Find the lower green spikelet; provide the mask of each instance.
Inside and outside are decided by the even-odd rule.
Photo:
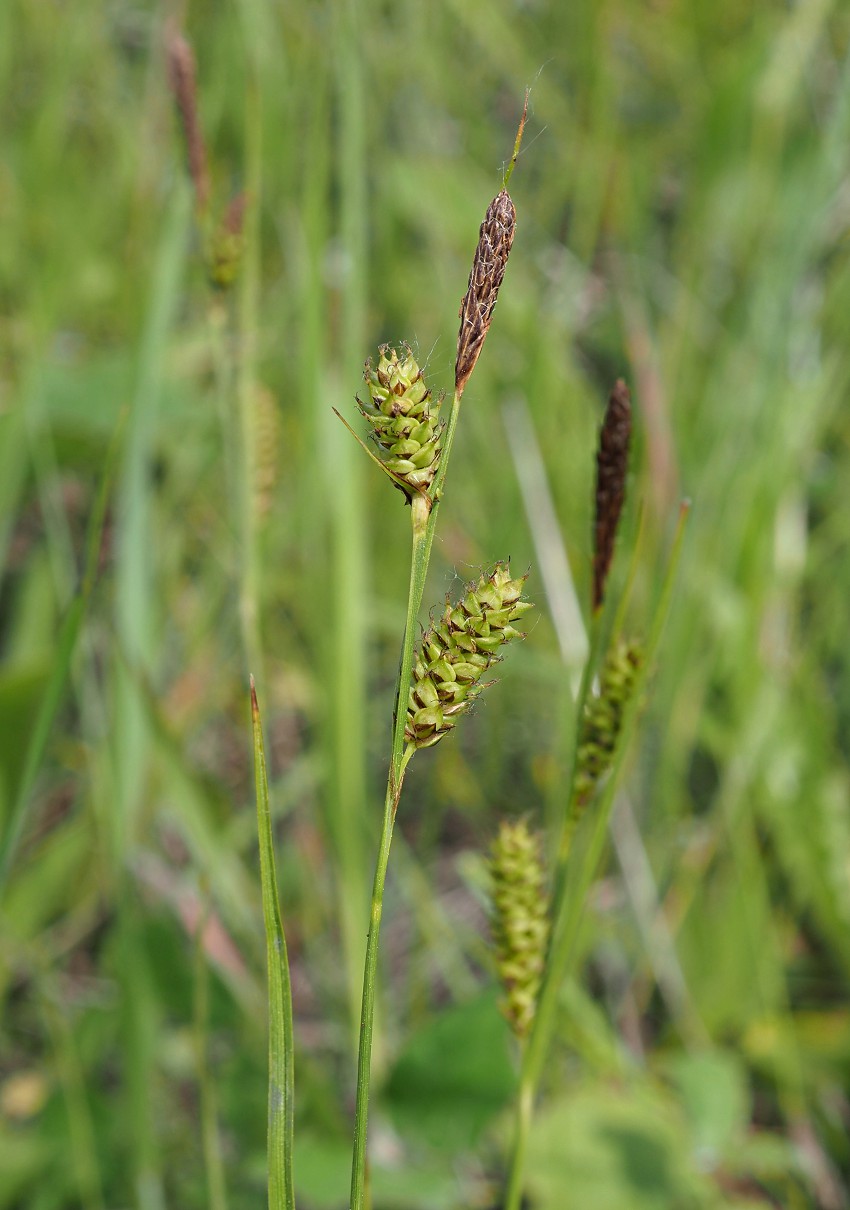
[[[514,822],[502,821],[492,848],[490,867],[492,891],[492,932],[496,953],[496,966],[505,994],[500,1007],[515,1035],[521,1039],[527,1037],[535,1015],[550,930],[549,907],[538,836],[530,830],[525,819]]]
[[[463,599],[453,604],[448,598],[442,616],[430,625],[424,635],[414,663],[405,734],[406,743],[417,748],[431,747],[454,727],[458,718],[467,711],[485,686],[481,676],[499,659],[499,648],[511,640],[526,637],[511,624],[534,606],[521,596],[526,576],[511,580],[509,564],[498,563],[491,574],[469,584]]]

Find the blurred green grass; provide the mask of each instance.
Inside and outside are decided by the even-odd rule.
[[[519,229],[491,335],[465,399],[429,598],[497,556],[534,564],[537,517],[525,516],[504,406],[527,409],[580,594],[588,596],[593,437],[612,378],[622,373],[635,388],[640,446],[629,505],[645,500],[649,541],[633,614],[645,625],[680,493],[694,500],[688,550],[605,875],[587,917],[583,986],[565,989],[560,1048],[532,1160],[537,1206],[847,1206],[850,1180],[850,774],[848,410],[850,11],[828,0],[697,7],[675,0],[508,4],[200,3],[187,6],[218,210],[248,186],[257,222],[233,299],[219,303],[238,337],[222,361],[164,65],[162,5],[7,1],[0,12],[0,804],[6,837],[48,691],[65,686],[26,806],[23,835],[0,906],[0,1208],[206,1205],[194,1039],[197,921],[208,916],[209,1024],[205,1044],[220,1111],[220,1142],[231,1208],[262,1200],[265,1133],[263,945],[252,805],[247,671],[257,674],[269,742],[284,914],[294,969],[299,1205],[344,1206],[353,1079],[352,1021],[407,579],[407,517],[329,410],[350,408],[363,360],[381,340],[412,340],[437,387],[450,386],[458,305],[481,219],[510,151],[524,88],[533,85],[524,151],[512,183]],[[499,817],[557,803],[568,743],[569,686],[537,567],[528,588],[541,604],[539,624],[467,728],[413,768],[389,900],[374,1159],[376,1207],[493,1205],[510,1080],[482,943],[478,862]],[[60,636],[82,583],[87,527],[124,414],[95,582],[65,678]],[[255,442],[273,486],[258,510],[250,479]]]

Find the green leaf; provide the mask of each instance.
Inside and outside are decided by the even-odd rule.
[[[438,1148],[454,1152],[472,1146],[493,1117],[502,1110],[515,1091],[516,1079],[509,1057],[509,1033],[492,993],[468,1003],[442,1012],[415,1034],[393,1068],[386,1090],[392,1113],[400,1129],[428,1142]]]
[[[69,605],[56,640],[54,661],[33,725],[26,738],[24,761],[0,842],[0,895],[4,889],[21,837],[24,832],[33,800],[32,793],[54,722],[63,701],[75,651],[95,581],[108,502],[121,430],[120,425],[114,435],[108,452],[97,498],[89,520],[86,538],[84,574],[78,592]]]
[[[715,1050],[674,1056],[665,1066],[677,1086],[692,1126],[695,1149],[701,1160],[712,1167],[742,1138],[750,1120],[750,1097],[746,1073],[740,1060],[730,1052]]]
[[[537,1119],[528,1145],[527,1184],[536,1210],[621,1210],[694,1210],[721,1205],[710,1183],[691,1163],[688,1133],[672,1102],[647,1085],[589,1085],[556,1102]]]
[[[268,1194],[269,1210],[294,1210],[292,1163],[294,1124],[294,1050],[290,972],[278,896],[267,777],[259,707],[252,677],[251,685],[252,725],[255,769],[262,897],[267,946],[269,1033],[268,1136]]]

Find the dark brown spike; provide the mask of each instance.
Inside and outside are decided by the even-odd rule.
[[[465,295],[461,303],[455,376],[455,391],[460,397],[475,366],[489,328],[514,236],[516,223],[516,210],[507,190],[503,189],[491,202],[482,224]]]
[[[177,28],[172,25],[167,34],[167,58],[169,79],[180,116],[185,141],[189,172],[193,185],[197,210],[204,214],[208,205],[210,189],[207,162],[206,147],[199,119],[197,101],[196,64],[194,53],[190,44]]]
[[[602,607],[606,582],[613,556],[616,534],[624,500],[631,430],[631,403],[629,390],[623,380],[619,379],[611,392],[601,430],[597,458],[597,474],[595,504],[595,524],[593,602],[594,613]]]

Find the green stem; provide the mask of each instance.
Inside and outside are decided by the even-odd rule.
[[[293,1016],[290,971],[278,893],[266,763],[259,707],[253,677],[251,681],[251,703],[262,899],[267,955],[269,1055],[268,1118],[267,1150],[268,1156],[268,1210],[295,1210],[293,1175],[294,1111],[294,1061]]]
[[[520,1210],[522,1194],[522,1179],[533,1112],[534,1088],[527,1080],[523,1079],[517,1096],[513,1146],[508,1186],[506,1191],[505,1210]]]
[[[378,951],[385,884],[394,824],[406,767],[415,750],[411,745],[405,748],[404,736],[418,616],[427,572],[428,534],[433,509],[427,496],[416,496],[411,503],[413,537],[407,613],[396,697],[392,748],[381,835],[373,885],[364,972],[360,1026],[350,1206],[352,1210],[364,1210],[367,1131]]]
[[[425,540],[424,565],[427,571],[436,524],[437,515],[442,498],[444,481],[460,412],[461,394],[455,391],[452,400],[449,418],[439,463],[430,494],[432,505],[427,521],[427,530]]]
[[[363,1210],[365,1193],[367,1134],[377,963],[385,884],[394,824],[406,766],[415,749],[411,747],[403,754],[398,778],[391,769],[386,792],[382,830],[373,886],[364,975],[360,1030],[350,1205],[351,1210]]]
[[[412,745],[405,745],[405,728],[416,638],[416,630],[446,471],[460,411],[460,395],[455,391],[439,465],[430,494],[415,495],[410,503],[413,535],[407,613],[397,689],[391,756],[382,828],[373,886],[364,975],[360,1027],[350,1205],[350,1210],[366,1210],[366,1149],[378,951],[384,891],[394,824],[406,767],[415,750]]]
[[[552,934],[533,1026],[523,1055],[519,1091],[517,1129],[508,1180],[505,1210],[517,1210],[520,1204],[527,1137],[533,1107],[553,1033],[559,992],[575,954],[587,892],[601,860],[610,816],[625,754],[634,729],[646,675],[657,651],[667,614],[682,550],[689,507],[688,502],[683,502],[669,563],[646,649],[646,656],[623,721],[614,760],[590,826],[579,830],[575,850],[570,842],[566,828],[562,835],[555,880],[552,910]],[[590,687],[601,631],[595,618],[591,650],[580,693],[577,724],[580,728],[584,701]],[[576,762],[575,758],[569,796],[572,803]]]

